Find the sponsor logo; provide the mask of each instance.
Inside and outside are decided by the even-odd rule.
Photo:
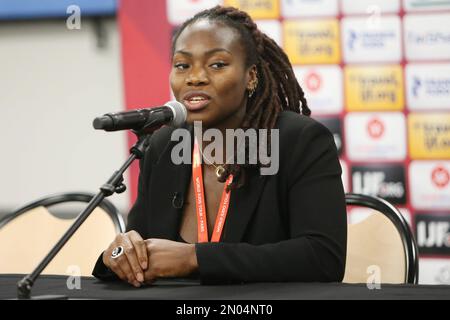
[[[439,166],[434,169],[433,170],[431,174],[431,179],[434,184],[437,188],[442,189],[449,185],[450,177],[449,171],[445,168],[441,166]]]
[[[283,23],[284,33],[284,47],[287,54],[293,64],[336,64],[340,62],[340,52],[339,25],[337,19],[331,19],[327,20],[315,20],[307,21],[285,20]]]
[[[224,6],[230,6],[238,8],[246,12],[254,19],[270,19],[279,18],[279,0],[224,0]]]
[[[446,44],[444,45],[450,44],[450,33],[435,31],[437,32],[432,32],[418,33],[410,31],[411,32],[408,32],[407,38],[408,42],[410,42],[421,45],[437,45]]]
[[[450,215],[422,214],[416,214],[416,228],[417,242],[420,254],[450,254]]]
[[[424,94],[434,97],[446,96],[450,95],[450,78],[429,78],[421,79],[415,76],[413,79],[412,92],[414,97],[418,97],[421,92]]]
[[[445,113],[426,114],[416,113],[411,113],[408,117],[409,146],[411,157],[415,159],[445,159],[449,157],[450,153],[450,115]]]
[[[376,118],[372,119],[367,123],[367,128],[368,134],[371,138],[375,139],[379,139],[384,134],[384,130],[385,131],[383,122]]]
[[[349,36],[348,45],[349,49],[353,51],[355,48],[355,43],[357,42],[363,47],[367,49],[381,49],[386,47],[386,42],[391,41],[397,39],[397,36],[395,32],[389,31],[370,32],[366,31],[359,32],[354,30],[349,30]]]
[[[437,59],[447,60],[450,54],[450,30],[448,22],[450,19],[450,14],[446,13],[438,13],[434,14],[407,14],[404,18],[404,34],[405,54],[407,59],[411,61],[418,60],[425,60],[430,61]]]
[[[401,60],[401,22],[398,16],[391,16],[381,17],[380,10],[375,10],[373,15],[366,17],[347,17],[342,19],[341,24],[343,49],[345,62],[349,63],[358,62],[368,62],[372,61],[383,62],[396,62]]]
[[[354,50],[354,45],[357,38],[357,36],[356,32],[352,31],[349,32],[348,47],[352,50]]]
[[[345,89],[347,102],[346,106],[349,111],[378,110],[402,110],[404,106],[403,99],[403,87],[402,70],[400,66],[396,65],[392,66],[383,66],[375,67],[347,66],[345,69],[345,78],[346,84]]]
[[[400,161],[404,159],[406,155],[405,120],[404,114],[395,112],[387,113],[372,113],[352,112],[347,114],[344,119],[346,128],[345,133],[346,153],[350,160],[355,161],[396,160]]]
[[[308,90],[312,91],[310,92],[315,92],[319,90],[321,88],[322,84],[322,80],[319,74],[315,72],[310,72],[306,77],[306,83],[305,81]]]
[[[422,85],[422,83],[420,79],[416,77],[413,78],[413,82],[412,91],[414,96],[417,97],[419,95],[418,92],[420,88]]]
[[[380,166],[369,165],[365,166],[352,166],[352,192],[365,194],[373,196],[377,196],[396,204],[406,204],[406,189],[404,168],[400,165],[386,165]]]
[[[449,210],[450,206],[450,184],[449,179],[450,165],[450,161],[419,161],[412,161],[409,167],[409,185],[412,204],[415,208],[429,210],[434,209],[445,210]]]
[[[325,66],[321,65],[319,66],[310,66],[306,67],[296,66],[293,68],[296,78],[303,88],[308,99],[308,103],[313,110],[315,115],[322,114],[334,114],[342,112],[343,104],[342,71],[340,67],[336,65]]]

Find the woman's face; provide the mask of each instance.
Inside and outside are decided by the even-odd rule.
[[[236,128],[242,123],[246,110],[246,89],[251,87],[252,83],[256,78],[256,66],[245,68],[245,52],[240,42],[241,38],[237,31],[221,23],[200,20],[185,28],[178,38],[175,44],[170,80],[172,90],[176,99],[184,104],[188,110],[187,117],[187,122],[202,121],[202,126],[208,128],[212,127],[221,128]]]

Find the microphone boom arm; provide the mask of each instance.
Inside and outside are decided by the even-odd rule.
[[[100,187],[100,190],[95,197],[91,199],[87,206],[79,215],[71,226],[51,250],[32,272],[17,283],[17,295],[18,299],[67,299],[67,296],[51,296],[31,297],[31,290],[35,282],[41,273],[54,258],[62,248],[94,210],[103,200],[106,197],[110,196],[115,193],[121,193],[125,191],[126,187],[123,183],[123,174],[133,162],[135,159],[142,159],[149,146],[152,134],[142,130],[138,132],[133,132],[138,136],[138,140],[130,150],[131,154],[119,170],[115,171],[108,181]]]

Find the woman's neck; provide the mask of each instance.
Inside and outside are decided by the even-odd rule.
[[[220,131],[222,138],[222,145],[216,144],[215,152],[217,153],[212,155],[223,160],[223,165],[227,159],[226,149],[227,151],[226,144],[229,143],[234,143],[234,141],[227,141],[226,136],[227,138],[226,131],[228,129],[236,130],[235,129],[241,128],[243,120],[245,115],[245,108],[241,108],[244,112],[239,112],[234,114],[220,123],[209,128],[205,127],[202,127],[202,135],[204,135],[205,131],[209,129],[216,129]],[[202,153],[209,144],[213,143],[213,141],[207,141],[202,139],[202,143],[201,147]]]

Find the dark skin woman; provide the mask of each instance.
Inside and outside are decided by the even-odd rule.
[[[274,41],[258,30],[255,24],[247,14],[234,8],[216,7],[200,13],[184,23],[174,37],[172,47],[172,67],[170,75],[170,84],[176,99],[184,104],[188,110],[187,123],[201,120],[203,129],[215,128],[224,133],[226,129],[244,128],[269,129],[274,128],[279,114],[283,109],[309,116],[310,112],[302,90],[296,80],[287,56]],[[196,250],[198,239],[194,188],[191,180],[188,187],[184,203],[179,230],[179,235],[184,242],[154,238],[144,239],[135,229],[119,235],[103,253],[102,261],[105,266],[121,279],[137,287],[164,277],[184,277],[196,273],[199,267]],[[234,175],[229,190],[238,189],[246,184],[247,174],[257,165],[243,164],[226,164],[224,173],[218,178],[216,174],[216,163],[204,161],[202,165],[207,223],[210,238],[213,231],[225,181],[229,175]],[[112,251],[119,246],[124,247],[124,253],[116,259],[111,258]],[[218,150],[224,154],[226,150]]]

